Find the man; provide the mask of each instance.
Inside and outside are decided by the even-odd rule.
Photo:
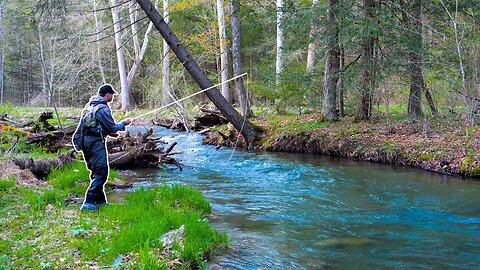
[[[105,138],[109,136],[115,137],[119,135],[116,132],[125,130],[125,126],[130,125],[133,120],[129,118],[119,123],[115,123],[111,113],[111,110],[107,103],[111,102],[116,93],[110,84],[106,84],[99,87],[98,95],[92,96],[82,112],[82,117],[72,140],[77,151],[82,151],[84,159],[90,172],[90,185],[86,192],[84,202],[80,210],[97,211],[100,206],[107,203],[104,186],[108,178],[109,166]]]

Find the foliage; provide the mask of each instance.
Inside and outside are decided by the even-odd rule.
[[[415,43],[417,35],[413,34],[410,17],[411,3],[403,5],[401,1],[383,2],[374,9],[372,18],[366,17],[362,1],[340,1],[334,8],[339,25],[339,41],[343,55],[339,87],[343,89],[346,114],[356,114],[362,84],[362,72],[368,64],[362,52],[363,40],[374,37],[372,96],[374,116],[399,112],[407,113],[406,106],[409,94],[411,71],[410,54],[421,53],[424,59],[423,76],[440,112],[456,114],[460,119],[475,108],[473,100],[478,94],[479,28],[477,24],[480,7],[476,1],[468,0],[455,5],[453,1],[432,1],[423,3],[423,46]],[[60,105],[82,106],[93,95],[102,80],[100,69],[102,65],[107,83],[117,81],[115,46],[108,37],[111,33],[111,14],[104,1],[97,3],[100,34],[97,38],[93,14],[91,1],[82,0],[75,4],[67,2],[45,8],[34,1],[13,0],[5,2],[4,11],[5,47],[18,49],[5,51],[5,100],[14,104],[52,105],[45,100],[53,98]],[[272,106],[271,113],[283,115],[293,113],[301,114],[307,112],[319,113],[322,107],[325,46],[331,38],[325,22],[329,1],[321,0],[316,10],[312,9],[311,1],[285,1],[285,68],[278,86],[275,81],[276,11],[272,1],[242,1],[240,9],[243,70],[249,74],[247,82],[251,102],[259,107]],[[171,27],[211,80],[215,82],[219,81],[217,61],[219,51],[215,2],[211,0],[182,0],[170,4]],[[155,108],[164,103],[165,97],[161,88],[161,56],[163,52],[163,39],[157,34],[152,34],[143,62],[131,86],[134,100],[139,107]],[[199,89],[179,61],[172,57],[171,72],[171,86],[178,99]],[[317,42],[316,62],[313,73],[305,73],[306,49],[310,42]],[[125,40],[125,55],[134,55],[131,28],[123,24]],[[209,101],[205,98],[197,97],[182,104],[189,109],[203,106]],[[144,33],[148,20],[140,19],[138,24],[140,39]],[[128,9],[126,4],[121,7],[122,22],[128,21]],[[311,37],[312,21],[319,25],[318,33]],[[226,16],[227,33],[231,33],[230,18]],[[133,66],[133,58],[126,57],[127,67]],[[75,124],[70,120],[62,116],[62,123]],[[11,112],[8,103],[0,111]],[[39,55],[43,56],[46,71]]]

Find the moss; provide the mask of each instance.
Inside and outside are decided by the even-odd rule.
[[[471,176],[476,175],[480,175],[480,166],[476,164],[474,158],[470,156],[463,159],[462,159],[460,172],[466,175],[470,175]]]
[[[433,156],[429,153],[420,153],[417,157],[418,159],[423,160],[432,160],[433,158]]]
[[[380,147],[381,152],[386,153],[384,154],[392,155],[397,153],[398,151],[398,150],[392,141],[387,140],[383,142],[381,148]]]
[[[354,151],[354,153],[355,155],[360,156],[364,155],[368,150],[366,146],[362,144],[358,144]]]

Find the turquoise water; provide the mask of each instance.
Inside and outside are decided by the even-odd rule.
[[[396,269],[400,268],[417,269],[480,269],[480,182],[462,181],[458,179],[412,169],[365,163],[311,155],[247,152],[229,149],[216,150],[211,146],[201,145],[201,137],[193,133],[178,133],[158,128],[155,135],[179,142],[175,150],[184,150],[183,154],[175,157],[184,165],[183,171],[173,168],[163,171],[153,169],[131,172],[137,182],[134,186],[146,186],[164,183],[179,183],[197,187],[212,203],[213,211],[210,220],[215,227],[228,233],[232,243],[226,250],[217,251],[209,264],[210,269]]]

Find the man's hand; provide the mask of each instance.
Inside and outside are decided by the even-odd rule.
[[[130,118],[128,118],[123,121],[127,124],[125,125],[130,125],[131,124],[133,120]]]

